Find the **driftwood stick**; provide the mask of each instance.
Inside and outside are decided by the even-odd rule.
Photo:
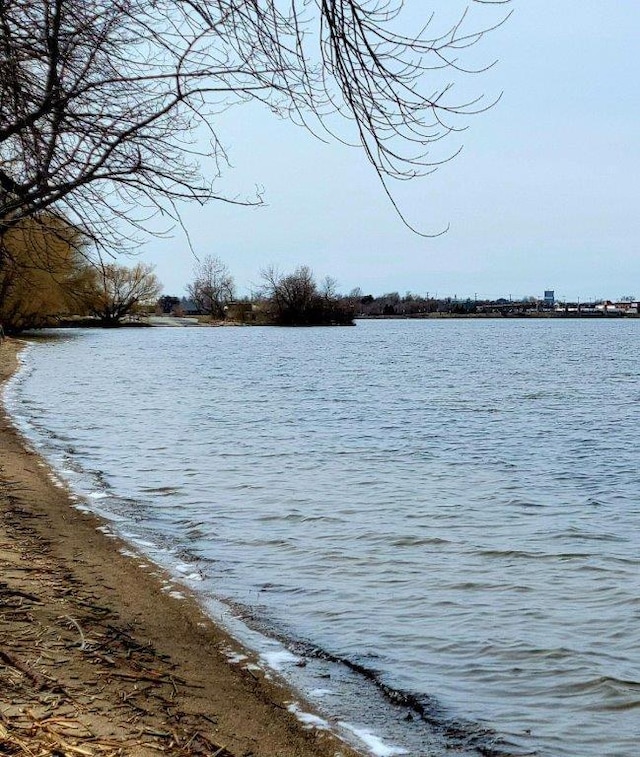
[[[38,597],[34,595],[24,591],[18,589],[14,589],[8,586],[8,584],[4,582],[0,582],[0,594],[3,594],[7,596],[13,596],[22,598],[38,604],[42,604],[42,600]]]
[[[36,671],[29,665],[25,662],[20,661],[0,648],[0,661],[21,672],[40,690],[50,688],[51,684],[45,677]]]

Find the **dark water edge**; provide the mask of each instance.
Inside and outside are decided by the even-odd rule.
[[[385,673],[369,664],[341,656],[318,646],[308,640],[292,638],[282,630],[256,616],[252,609],[233,603],[232,612],[243,624],[268,638],[276,640],[295,657],[288,665],[279,666],[279,670],[334,726],[347,718],[371,730],[383,740],[389,754],[409,754],[415,757],[458,755],[466,757],[522,757],[538,754],[525,745],[504,737],[486,725],[457,717],[447,710],[436,697],[396,688],[385,682]],[[331,706],[313,696],[314,684],[321,680],[338,682],[344,692],[338,705]],[[363,721],[364,708],[369,711]]]

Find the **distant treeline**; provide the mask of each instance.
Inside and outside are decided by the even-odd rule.
[[[453,297],[440,298],[415,294],[409,292],[402,296],[397,292],[391,292],[376,296],[370,294],[362,295],[358,290],[354,290],[349,297],[355,300],[356,317],[390,317],[399,316],[410,317],[436,315],[471,315],[492,312],[496,314],[506,314],[517,311],[551,309],[545,302],[529,298],[516,302],[502,298],[496,300],[460,299]]]
[[[397,292],[387,293],[379,296],[363,295],[360,290],[353,290],[349,297],[353,304],[355,317],[383,317],[480,316],[605,316],[636,315],[640,313],[640,303],[632,296],[626,296],[615,302],[604,300],[592,302],[559,302],[554,299],[544,299],[531,296],[515,300],[511,298],[483,299],[473,298],[459,299],[455,297],[438,298],[407,293],[403,297]]]

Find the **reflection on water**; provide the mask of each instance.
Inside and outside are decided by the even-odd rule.
[[[275,635],[298,640],[307,657],[321,649],[326,664],[343,662],[374,676],[383,688],[404,691],[435,731],[434,741],[408,742],[412,754],[530,753],[576,757],[634,754],[640,734],[640,514],[638,321],[399,321],[360,323],[353,329],[170,329],[72,333],[63,342],[38,344],[28,355],[28,367],[12,396],[14,411],[28,421],[47,452],[85,494],[108,495],[92,502],[110,513],[124,532],[143,539],[198,570],[198,590],[227,599]]]

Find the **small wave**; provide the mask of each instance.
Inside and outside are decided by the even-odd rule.
[[[574,552],[561,553],[555,552],[551,553],[539,552],[533,552],[509,549],[502,550],[500,549],[487,549],[485,550],[480,550],[476,553],[481,557],[498,558],[550,561],[554,562],[560,559],[564,560],[579,559],[583,560],[592,558],[592,554],[583,552]]]
[[[146,494],[164,496],[176,495],[180,493],[180,489],[175,487],[164,486],[162,487],[140,487],[140,491]]]
[[[448,545],[453,544],[450,540],[438,537],[426,537],[404,536],[388,541],[389,546],[394,548],[409,547]]]
[[[257,521],[264,523],[286,521],[303,521],[307,518],[299,511],[297,512],[291,512],[284,514],[269,514],[263,515],[257,518]]]
[[[553,540],[576,540],[600,542],[625,543],[629,541],[629,537],[605,532],[587,532],[576,527],[572,527],[562,532],[554,534],[549,537]]]
[[[582,681],[567,685],[563,689],[568,694],[578,695],[587,694],[597,694],[601,697],[622,696],[633,696],[633,701],[639,704],[638,697],[640,694],[640,681],[632,679],[624,679],[613,676],[601,676]],[[604,704],[603,699],[599,699],[599,704]]]
[[[580,701],[585,710],[600,715],[607,712],[614,713],[626,712],[640,708],[640,681],[604,675],[577,682],[562,685],[558,687],[558,692],[567,699],[574,699]]]

